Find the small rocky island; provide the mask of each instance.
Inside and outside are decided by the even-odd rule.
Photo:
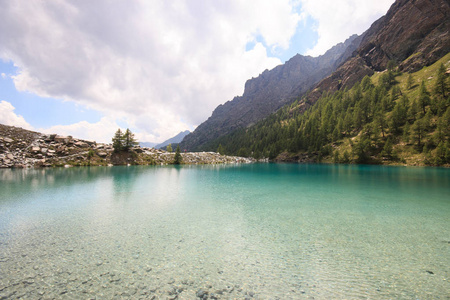
[[[139,165],[156,165],[173,164],[175,153],[165,151],[152,148],[135,146],[130,151],[115,153],[112,144],[106,144],[74,138],[70,136],[63,136],[55,134],[44,134],[37,132],[26,130],[19,127],[9,126],[0,124],[0,168],[58,167],[83,166]],[[242,163],[250,163],[255,161],[255,159],[222,155],[214,152],[189,152],[187,153],[182,153],[182,164],[219,164]]]

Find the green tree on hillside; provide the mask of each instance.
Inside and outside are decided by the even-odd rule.
[[[171,144],[169,144],[169,146],[168,144],[166,148],[167,152],[170,152],[170,154],[173,150]]]
[[[179,144],[176,149],[175,155],[174,158],[174,164],[181,164],[182,162],[182,157],[180,151],[180,149]]]
[[[123,134],[120,128],[116,131],[116,132],[113,138],[112,139],[113,149],[114,147],[114,152],[119,152],[123,150]]]
[[[407,90],[410,90],[413,86],[414,85],[414,81],[413,77],[411,73],[410,72],[407,78],[406,86]]]
[[[128,128],[123,134],[122,132],[120,128],[119,128],[112,139],[113,144],[114,152],[128,151],[133,147],[137,145],[138,145],[138,143],[134,137],[134,135]]]
[[[388,158],[392,158],[393,144],[391,140],[391,138],[388,138],[385,144],[381,153],[382,156]]]
[[[123,139],[123,149],[127,151],[128,151],[135,146],[139,145],[135,138],[133,133],[127,128],[127,129],[124,134]]]
[[[448,86],[446,81],[446,73],[445,75],[446,70],[444,66],[445,65],[441,63],[439,69],[438,68],[437,78],[434,87],[434,92],[438,97],[445,98],[447,95]]]
[[[216,152],[222,155],[224,155],[224,151],[225,152],[223,147],[222,144],[219,144],[219,145]]]
[[[430,104],[430,96],[428,91],[426,88],[425,83],[423,80],[420,87],[418,103],[419,103],[420,108],[423,110],[423,115],[427,114],[426,113],[426,106]]]
[[[414,140],[418,142],[417,143],[418,149],[421,149],[422,145],[423,138],[425,133],[425,125],[423,119],[419,119],[415,121],[412,127],[413,135]]]
[[[356,156],[356,162],[359,163],[367,163],[369,160],[370,156],[369,151],[370,153],[370,142],[369,138],[365,135],[362,135],[358,143],[356,143],[352,149],[353,154]]]
[[[392,71],[390,72],[394,71],[395,67],[396,69],[396,62],[394,60],[390,60],[387,65],[387,67],[388,71]]]

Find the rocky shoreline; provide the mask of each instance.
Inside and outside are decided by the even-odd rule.
[[[133,147],[130,152],[115,153],[111,144],[100,143],[74,138],[70,136],[63,136],[55,134],[44,134],[37,132],[27,130],[17,127],[4,125],[0,124],[0,168],[58,167],[83,166],[140,165],[159,165],[172,164],[174,160],[174,153],[147,147]],[[221,155],[214,152],[190,152],[186,153],[182,153],[183,164],[218,164],[251,163],[256,161],[251,158],[247,158]]]

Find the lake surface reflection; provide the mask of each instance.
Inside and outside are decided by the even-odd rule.
[[[418,168],[342,165],[251,164],[245,165],[157,167],[149,166],[52,169],[0,170],[0,299],[29,298],[94,298],[107,299],[120,298],[193,299],[197,297],[221,298],[300,299],[360,298],[399,299],[449,298],[450,252],[450,170],[441,168]]]

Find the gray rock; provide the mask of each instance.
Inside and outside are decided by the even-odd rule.
[[[78,141],[74,143],[74,146],[82,148],[85,148],[89,146],[87,143],[80,141]]]
[[[68,136],[64,136],[56,135],[54,139],[56,142],[61,143],[67,144],[71,141],[72,137]]]
[[[201,299],[207,299],[208,297],[208,291],[205,291],[201,289],[196,292],[196,296]]]
[[[107,157],[108,153],[106,152],[101,151],[101,152],[96,153],[98,154],[98,156],[105,158],[103,157]]]
[[[31,152],[36,153],[40,152],[40,147],[38,146],[34,146],[31,148]]]

